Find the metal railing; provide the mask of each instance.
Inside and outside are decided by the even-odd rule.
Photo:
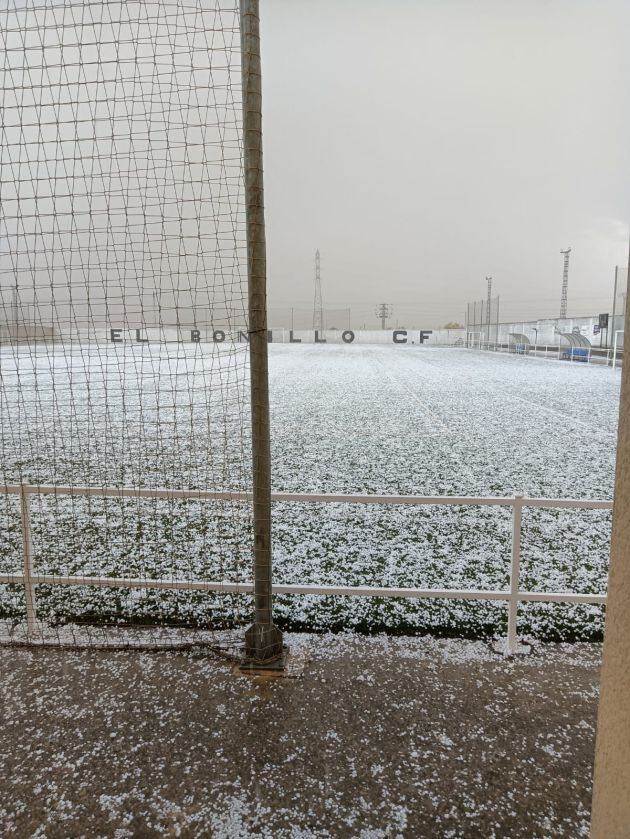
[[[512,508],[512,539],[509,590],[406,588],[296,584],[273,584],[273,594],[339,596],[417,599],[426,598],[506,601],[508,606],[507,652],[518,650],[517,618],[519,602],[571,603],[605,605],[607,595],[566,592],[534,592],[520,590],[520,572],[523,508],[572,509],[612,509],[613,501],[605,500],[531,498],[520,495],[503,497],[410,496],[283,493],[274,492],[272,502],[311,504],[339,503],[357,505],[424,506],[503,506]],[[0,573],[0,584],[21,584],[25,589],[27,632],[34,636],[37,631],[36,585],[92,586],[106,588],[159,589],[209,591],[235,594],[252,594],[253,582],[65,576],[36,573],[34,569],[30,521],[30,496],[37,495],[91,496],[115,498],[159,498],[173,500],[251,502],[251,493],[245,492],[62,486],[17,484],[0,486],[0,492],[18,495],[20,505],[22,552],[22,574]]]
[[[586,350],[566,345],[534,343],[530,344],[521,344],[501,342],[492,342],[475,338],[476,333],[469,333],[469,339],[472,335],[474,340],[469,340],[466,348],[492,352],[504,353],[530,359],[551,359],[561,361],[565,360],[585,363],[589,365],[610,366],[614,369],[623,362],[623,347],[619,348],[617,333],[615,335],[615,345],[611,348],[593,346]],[[623,330],[619,330],[619,334],[623,334]]]

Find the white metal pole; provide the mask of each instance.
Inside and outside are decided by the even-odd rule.
[[[611,326],[609,328],[607,336],[608,351],[607,356],[608,361],[610,357],[610,342],[609,338],[610,334],[610,329],[611,327],[614,335],[615,329],[616,307],[616,302],[618,283],[618,266],[615,266],[614,289],[613,295],[612,318]]]
[[[518,596],[520,585],[520,568],[523,500],[523,495],[516,495],[513,504],[512,551],[510,578],[510,596],[508,610],[507,650],[509,654],[516,652],[518,648],[517,623],[518,603]]]
[[[624,330],[616,330],[614,334],[614,342],[613,359],[612,368],[615,369],[616,367],[617,356],[618,338],[618,334],[623,334]]]

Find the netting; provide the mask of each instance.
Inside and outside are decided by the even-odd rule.
[[[227,0],[19,0],[1,7],[0,268],[0,500],[0,615],[3,635],[18,638],[37,631],[45,638],[76,638],[78,625],[89,624],[97,641],[121,640],[104,626],[134,624],[142,638],[173,640],[172,626],[187,625],[204,632],[245,620],[249,603],[225,592],[224,581],[238,582],[251,577],[250,507],[230,494],[249,490],[247,299],[238,3]]]
[[[498,343],[500,339],[500,297],[494,296],[488,302],[487,298],[467,304],[467,330],[469,346],[480,346],[485,344]]]

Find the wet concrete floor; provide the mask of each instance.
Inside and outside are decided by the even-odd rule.
[[[588,833],[600,649],[596,644],[540,645],[530,655],[507,659],[486,643],[456,640],[299,634],[288,636],[296,678],[273,679],[236,676],[230,664],[207,652],[159,652],[0,648],[0,836],[5,837],[306,837],[577,837]]]

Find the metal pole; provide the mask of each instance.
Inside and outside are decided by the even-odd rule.
[[[618,282],[618,266],[615,266],[614,292],[613,294],[612,317],[612,323],[611,325],[612,329],[613,337],[614,339],[615,328],[616,306],[616,302]],[[610,335],[611,330],[609,326],[607,334],[607,343],[610,349],[611,346]],[[610,356],[610,350],[609,348],[608,357]]]
[[[500,322],[499,320],[500,300],[500,296],[497,296],[497,325],[496,340],[497,346],[499,343]]]
[[[271,485],[270,423],[269,414],[267,322],[266,303],[266,252],[264,206],[262,133],[262,96],[259,21],[259,0],[240,0],[243,104],[243,122],[248,281],[253,479],[254,576],[254,621],[245,634],[246,659],[255,665],[277,662],[283,655],[282,633],[273,625],[272,614]]]
[[[488,346],[487,349],[490,350],[491,334],[491,327],[492,287],[493,278],[490,276],[486,276],[487,288],[486,316],[487,324],[487,342]]]
[[[507,652],[511,654],[517,651],[518,647],[517,624],[518,598],[520,583],[520,569],[522,522],[523,495],[516,495],[514,499],[513,514],[512,553],[510,580],[510,593],[508,617]]]
[[[614,334],[614,342],[613,355],[612,368],[615,369],[617,360],[618,338],[618,334],[623,334],[624,330],[616,330]],[[624,343],[625,345],[625,338]]]

